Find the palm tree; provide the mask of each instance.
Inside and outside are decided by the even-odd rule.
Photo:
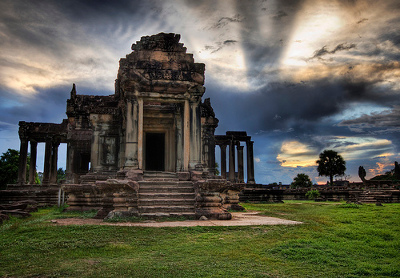
[[[324,150],[319,156],[320,159],[315,162],[319,165],[318,166],[317,171],[318,169],[319,176],[329,176],[330,178],[330,184],[333,185],[333,177],[336,176],[344,175],[346,168],[344,159],[336,152],[332,150]]]

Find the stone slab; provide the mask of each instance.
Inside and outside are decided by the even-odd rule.
[[[51,223],[58,225],[107,225],[116,226],[149,227],[183,227],[206,226],[248,226],[271,225],[293,225],[302,224],[302,222],[264,216],[256,212],[239,212],[235,213],[232,213],[232,220],[189,220],[183,221],[161,222],[134,222],[111,223],[96,219],[80,219],[72,218],[51,220]]]

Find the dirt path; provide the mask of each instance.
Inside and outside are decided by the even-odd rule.
[[[302,222],[288,220],[272,217],[263,216],[255,212],[237,212],[232,214],[232,220],[188,220],[184,221],[162,222],[155,222],[151,221],[147,222],[122,222],[116,223],[104,222],[100,219],[85,219],[71,218],[52,220],[50,221],[56,225],[99,225],[122,226],[156,227],[181,227],[204,226],[242,226],[265,225],[291,225],[302,224]]]

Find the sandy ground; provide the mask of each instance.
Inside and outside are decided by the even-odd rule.
[[[237,212],[232,214],[232,220],[188,220],[184,221],[162,222],[149,221],[143,222],[122,222],[116,223],[104,222],[100,219],[85,219],[71,218],[52,220],[50,221],[55,225],[99,225],[122,226],[154,227],[181,227],[204,226],[244,226],[267,225],[291,225],[302,224],[302,222],[288,220],[272,217],[263,216],[255,212]]]

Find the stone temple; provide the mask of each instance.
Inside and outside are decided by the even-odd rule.
[[[244,178],[247,171],[247,183],[254,183],[253,141],[245,132],[228,132],[224,135],[214,135],[218,122],[209,99],[201,100],[205,92],[204,81],[205,64],[195,63],[192,54],[187,54],[178,34],[160,34],[143,37],[132,46],[132,52],[120,60],[118,74],[115,83],[115,94],[108,96],[78,95],[74,84],[67,105],[67,118],[61,124],[21,122],[19,133],[21,142],[19,184],[25,184],[27,151],[30,142],[31,162],[28,182],[33,185],[36,166],[37,146],[38,142],[45,142],[45,156],[43,186],[56,183],[58,148],[60,143],[67,143],[66,182],[61,186],[71,210],[99,209],[99,217],[119,215],[152,216],[180,216],[230,219],[229,207],[238,209],[238,193],[245,183]],[[218,144],[221,149],[221,176],[215,176],[215,148]],[[246,143],[246,172],[244,168],[244,147],[240,142]],[[226,154],[227,146],[229,151],[228,168]]]

